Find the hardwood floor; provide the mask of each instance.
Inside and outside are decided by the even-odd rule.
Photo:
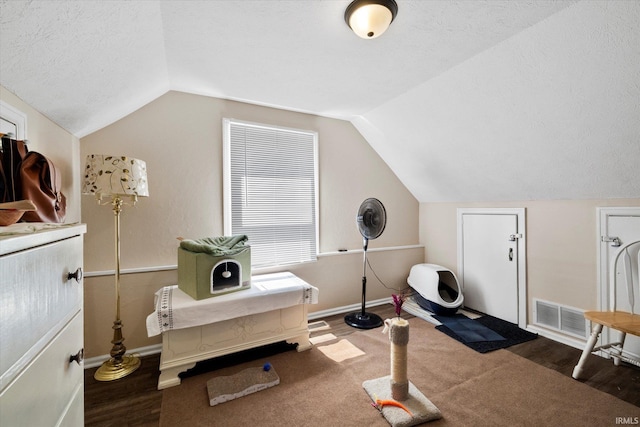
[[[162,392],[157,390],[160,354],[144,357],[140,367],[134,372],[125,378],[110,382],[100,382],[95,380],[93,376],[97,368],[85,369],[85,426],[158,426],[162,399]]]
[[[162,391],[156,390],[160,355],[143,357],[141,367],[126,378],[112,382],[98,382],[93,377],[96,368],[85,370],[85,426],[159,426],[162,398]],[[640,407],[640,368],[628,365],[615,367],[611,361],[591,356],[585,369],[585,384],[610,394]],[[581,351],[540,336],[537,339],[508,348],[512,352],[548,368],[570,377]],[[245,352],[228,357],[217,358],[212,362],[198,364],[192,374],[208,371],[242,361],[268,356],[264,353],[281,351],[282,346],[274,345],[264,349]],[[345,324],[341,314],[324,319],[331,326],[331,332],[338,337],[345,337],[357,330]],[[379,314],[383,319],[395,316],[392,305],[382,305],[367,310]],[[312,332],[312,336],[326,333],[326,331]],[[408,319],[414,316],[403,312],[403,317]]]

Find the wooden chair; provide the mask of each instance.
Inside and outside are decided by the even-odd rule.
[[[592,331],[579,360],[573,371],[572,378],[579,379],[583,372],[584,365],[589,355],[594,352],[600,351],[611,357],[615,365],[619,365],[621,360],[640,367],[640,361],[625,354],[623,347],[627,333],[640,337],[640,314],[636,314],[634,310],[634,287],[640,291],[640,283],[636,287],[634,282],[640,282],[640,280],[634,280],[634,264],[635,262],[636,278],[640,275],[640,251],[637,252],[636,256],[632,256],[631,246],[637,245],[636,250],[640,245],[640,240],[635,240],[620,247],[612,261],[610,279],[611,286],[610,299],[611,311],[588,311],[584,313],[584,317],[592,322]],[[618,261],[621,255],[627,290],[627,295],[631,308],[630,312],[616,311],[616,286]],[[594,347],[604,326],[620,331],[620,340],[616,342]]]

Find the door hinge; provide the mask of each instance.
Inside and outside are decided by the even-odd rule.
[[[516,241],[516,240],[521,238],[524,236],[520,233],[515,233],[517,234],[511,234],[509,237],[509,241]]]
[[[601,241],[604,242],[609,242],[613,243],[610,245],[613,247],[617,247],[621,246],[621,242],[619,238],[618,237],[602,236],[601,237]]]

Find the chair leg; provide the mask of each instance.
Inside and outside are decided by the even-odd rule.
[[[620,345],[615,347],[615,352],[618,354],[611,354],[612,359],[615,366],[619,366],[621,361],[620,354],[621,356],[626,336],[626,332],[620,332]]]
[[[604,326],[600,324],[595,324],[592,330],[592,332],[587,342],[579,360],[573,371],[572,377],[578,380],[582,373],[586,360],[593,350],[600,334]]]

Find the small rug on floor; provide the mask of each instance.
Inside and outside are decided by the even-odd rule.
[[[496,332],[473,319],[471,319],[462,314],[455,314],[451,316],[445,316],[437,315],[433,317],[448,328],[460,338],[464,343],[487,341],[502,341],[506,339]]]
[[[436,329],[464,344],[474,350],[481,353],[485,353],[499,349],[505,348],[538,338],[536,334],[526,331],[514,324],[488,315],[484,315],[476,319],[467,319],[472,322],[476,322],[482,327],[487,328],[504,339],[480,341],[466,341],[451,328],[444,323],[436,327]],[[442,319],[438,318],[439,322]]]

